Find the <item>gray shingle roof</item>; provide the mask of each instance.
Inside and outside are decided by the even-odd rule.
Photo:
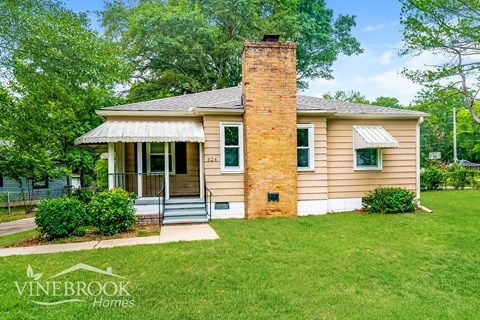
[[[241,86],[229,88],[166,98],[111,107],[104,108],[101,110],[116,111],[161,111],[184,112],[190,112],[196,109],[208,108],[229,109],[235,109],[242,110],[241,99]],[[405,115],[422,117],[427,115],[426,113],[409,110],[367,105],[331,100],[315,97],[301,95],[297,95],[297,111],[332,111],[339,115]]]

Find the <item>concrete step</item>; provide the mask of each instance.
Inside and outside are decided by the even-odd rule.
[[[177,217],[179,216],[173,217],[164,217],[163,223],[164,225],[175,224],[181,224],[202,223],[208,223],[208,219],[206,215],[205,216],[185,217]]]
[[[167,200],[166,201],[166,205],[175,204],[187,204],[200,203],[204,203],[204,200],[197,197],[193,198],[189,197],[179,197],[177,198],[171,198]]]
[[[205,205],[202,201],[201,203],[175,203],[173,204],[169,203],[165,205],[165,209],[168,210],[173,210],[192,209],[201,209],[205,210]]]
[[[185,216],[183,217],[190,216],[205,216],[206,214],[205,210],[191,209],[186,209],[182,210],[167,210],[164,212],[164,216],[166,217]]]

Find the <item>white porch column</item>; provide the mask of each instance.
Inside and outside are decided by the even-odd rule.
[[[169,159],[169,143],[167,142],[166,141],[164,145],[165,157],[165,173],[164,171],[165,177],[165,184],[164,189],[165,199],[168,200],[169,198],[169,170],[170,166]]]
[[[138,142],[137,145],[137,195],[139,198],[142,197],[143,189],[143,179],[142,175],[143,171],[143,155],[142,142]]]
[[[200,191],[200,198],[203,199],[205,190],[204,189],[204,182],[203,163],[203,143],[199,143],[199,173]]]
[[[108,143],[108,189],[110,190],[114,189],[115,185],[115,175],[114,177],[115,169],[115,150],[114,152],[115,147],[114,143]]]

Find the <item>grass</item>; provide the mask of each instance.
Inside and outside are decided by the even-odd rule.
[[[218,240],[116,248],[45,255],[17,256],[0,258],[2,269],[0,276],[0,319],[264,319],[475,319],[480,317],[480,206],[480,190],[427,192],[422,195],[422,204],[434,210],[434,214],[374,215],[352,213],[290,219],[255,220],[216,220],[211,223],[222,239]],[[35,273],[43,273],[45,278],[81,262],[103,269],[112,266],[113,272],[130,279],[129,292],[135,306],[123,308],[105,308],[76,303],[48,306],[41,306],[29,302],[27,297],[19,297],[14,282],[27,281],[26,270],[29,264]],[[67,281],[97,281],[100,277],[80,271],[68,275]]]
[[[21,207],[11,207],[10,211],[10,215],[8,212],[8,208],[4,208],[4,207],[0,208],[0,223],[13,221],[21,219],[33,217],[36,216],[32,213],[27,214],[23,206],[19,206]]]

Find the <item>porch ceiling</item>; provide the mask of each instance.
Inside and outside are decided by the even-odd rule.
[[[198,122],[179,122],[157,121],[107,121],[98,127],[76,139],[74,144],[91,150],[96,149],[94,146],[110,143],[123,142],[194,142],[196,143],[205,142],[205,136],[202,123]]]

